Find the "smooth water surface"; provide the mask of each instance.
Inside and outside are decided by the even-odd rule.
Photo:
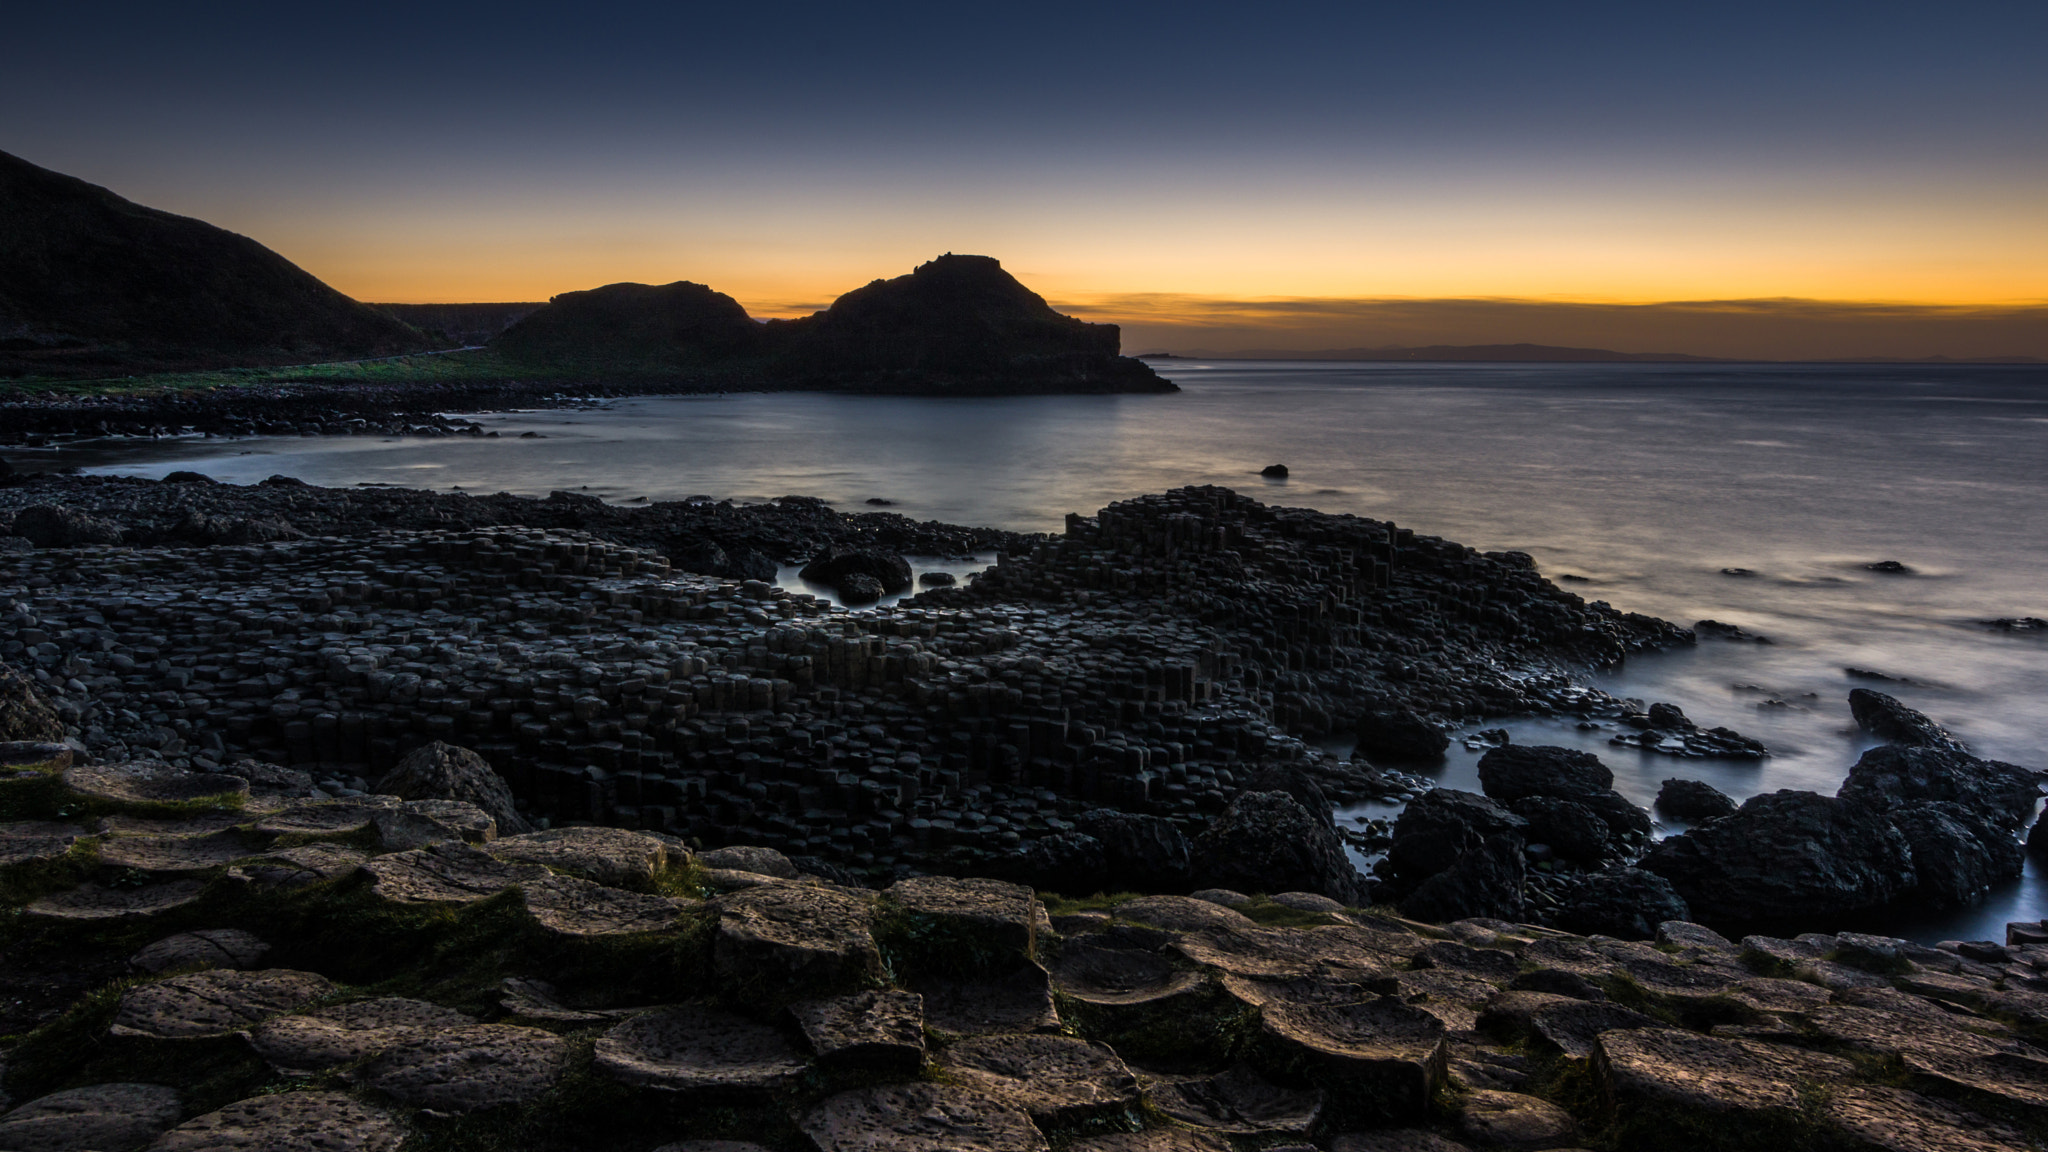
[[[1483,549],[1520,549],[1578,594],[1682,622],[1718,618],[1772,639],[1769,645],[1704,640],[1698,649],[1641,659],[1595,682],[1615,694],[1674,702],[1705,726],[1725,724],[1766,741],[1775,755],[1761,764],[1678,760],[1605,745],[1603,736],[1540,720],[1510,724],[1518,740],[1586,744],[1602,753],[1626,794],[1647,803],[1665,776],[1702,777],[1738,798],[1784,787],[1832,791],[1867,740],[1853,729],[1844,697],[1859,683],[1892,692],[1946,724],[1984,756],[2048,766],[2048,636],[1993,632],[1978,621],[2048,614],[2048,369],[1966,367],[1383,364],[1169,361],[1160,368],[1185,389],[1177,395],[943,399],[771,393],[637,399],[596,409],[483,415],[500,439],[274,439],[113,443],[65,448],[54,455],[94,471],[151,476],[186,467],[241,484],[282,472],[325,486],[375,482],[535,494],[580,487],[611,500],[816,495],[850,511],[877,497],[913,518],[1058,532],[1064,514],[1186,484],[1226,484],[1272,502],[1380,517]],[[2048,914],[2048,883],[2031,875],[1973,911],[1900,927],[1924,939],[2002,937],[2003,922]],[[1441,779],[1472,787],[1473,755],[1455,747]],[[1883,559],[1903,562],[1912,573],[1891,576],[1864,568]],[[1896,684],[1850,678],[1850,666],[1901,679]],[[1260,467],[1284,462],[1289,480],[1261,480]]]

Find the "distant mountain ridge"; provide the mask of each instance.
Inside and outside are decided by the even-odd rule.
[[[1120,328],[1061,315],[987,256],[946,254],[892,279],[872,281],[809,317],[756,323],[736,300],[705,285],[684,281],[666,285],[620,284],[561,295],[507,329],[489,345],[513,364],[611,378],[705,373],[772,382],[780,386],[852,391],[966,395],[1054,392],[1170,392],[1178,389],[1139,360],[1120,355]]]
[[[1252,349],[1213,353],[1184,353],[1222,359],[1520,362],[1653,362],[1700,363],[1723,362],[1723,358],[1677,353],[1627,353],[1604,349],[1564,347],[1527,343],[1507,344],[1447,345],[1309,350]]]
[[[0,152],[0,375],[104,374],[208,366],[275,364],[401,354],[430,346],[420,332],[387,313],[350,299],[256,241],[197,220],[135,204],[106,189]]]

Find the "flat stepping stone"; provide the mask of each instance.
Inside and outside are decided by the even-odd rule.
[[[1561,1107],[1534,1096],[1518,1093],[1482,1089],[1473,1091],[1463,1097],[1459,1124],[1463,1133],[1482,1146],[1515,1149],[1548,1149],[1569,1147],[1578,1143],[1579,1131],[1575,1119]]]
[[[1144,949],[1107,946],[1082,938],[1066,943],[1051,971],[1053,982],[1064,995],[1097,1007],[1139,1007],[1157,1004],[1202,989],[1206,982],[1202,973],[1178,968],[1161,955]]]
[[[177,1122],[183,1112],[180,1094],[172,1088],[154,1084],[110,1083],[71,1089],[40,1097],[0,1116],[0,1147],[12,1152],[117,1152],[144,1147]]]
[[[68,854],[79,839],[88,835],[84,828],[60,822],[25,821],[0,824],[0,867],[46,862],[58,859]]]
[[[73,750],[66,744],[31,741],[0,741],[0,770],[19,772],[34,770],[53,772],[70,766],[74,755]]]
[[[397,1152],[407,1135],[397,1118],[339,1092],[287,1092],[244,1100],[191,1120],[166,1133],[148,1152]]]
[[[1947,1102],[1896,1089],[1858,1086],[1837,1086],[1822,1106],[1823,1117],[1832,1125],[1869,1147],[1887,1152],[2004,1152],[2027,1147],[2027,1137],[2017,1130],[1969,1112]]]
[[[1310,1004],[1352,1004],[1365,1002],[1399,991],[1399,984],[1391,977],[1363,982],[1320,976],[1309,976],[1265,980],[1226,974],[1220,981],[1227,994],[1247,1007],[1260,1008],[1277,1003]]]
[[[270,950],[270,946],[252,934],[238,929],[216,929],[179,933],[146,946],[129,959],[130,967],[136,971],[153,974],[188,967],[243,970],[255,967]]]
[[[1116,917],[1175,931],[1192,932],[1214,929],[1255,928],[1256,923],[1237,911],[1219,904],[1190,897],[1168,895],[1145,896],[1116,906],[1111,911]]]
[[[923,998],[916,993],[900,991],[867,991],[847,996],[803,1001],[791,1006],[791,1014],[820,1064],[913,1075],[922,1065],[925,1053]]]
[[[1664,1027],[1663,1022],[1613,1003],[1585,1001],[1550,993],[1513,991],[1492,998],[1481,1011],[1474,1026],[1484,1031],[1515,1040],[1537,1035],[1573,1059],[1590,1059],[1602,1033],[1621,1030]]]
[[[996,880],[927,876],[901,880],[886,890],[885,897],[899,907],[910,919],[923,948],[966,950],[985,965],[996,956],[1007,954],[1028,958],[1035,954],[1035,921],[1039,905],[1031,888]]]
[[[1472,1030],[1482,1009],[1500,990],[1497,985],[1464,972],[1446,969],[1395,972],[1396,996],[1438,1017],[1449,1030],[1461,1032]]]
[[[1306,929],[1274,928],[1250,928],[1192,933],[1171,947],[1196,963],[1234,975],[1264,979],[1315,976],[1334,979],[1368,980],[1391,975],[1407,966],[1409,958],[1421,949],[1423,941],[1348,925]]]
[[[1330,914],[1342,913],[1347,910],[1345,905],[1329,897],[1314,893],[1291,891],[1273,895],[1268,898],[1274,904],[1304,912]]]
[[[1448,1056],[1444,1025],[1435,1015],[1386,997],[1371,1001],[1351,1004],[1269,1003],[1261,1012],[1261,1040],[1271,1050],[1290,1062],[1305,1062],[1321,1071],[1323,1080],[1343,1084],[1347,1092],[1363,1091],[1375,1094],[1385,1111],[1397,1115],[1421,1110],[1445,1080]]]
[[[245,812],[205,812],[164,818],[118,813],[102,818],[99,826],[100,832],[112,836],[185,837],[208,836],[240,827],[250,820]]]
[[[1268,1083],[1248,1067],[1241,1065],[1215,1076],[1167,1083],[1154,1087],[1148,1095],[1155,1108],[1170,1117],[1206,1129],[1235,1135],[1304,1134],[1313,1129],[1323,1110],[1325,1094],[1317,1090],[1291,1090]]]
[[[1066,1146],[1071,1152],[1234,1152],[1234,1147],[1229,1141],[1219,1136],[1183,1129],[1162,1128],[1135,1133],[1120,1133],[1077,1141]]]
[[[1049,1144],[1022,1108],[963,1087],[919,1082],[850,1091],[827,1099],[803,1117],[800,1127],[820,1152],[1048,1152]]]
[[[419,848],[445,841],[456,841],[479,845],[493,841],[497,834],[497,823],[491,815],[475,805],[464,801],[433,799],[407,800],[375,812],[372,818],[381,846],[388,850],[399,851]]]
[[[1394,1129],[1367,1133],[1346,1134],[1335,1137],[1330,1144],[1331,1152],[1472,1152],[1468,1146],[1427,1131],[1416,1129]]]
[[[731,846],[698,853],[697,860],[706,869],[754,874],[790,880],[798,879],[799,872],[786,855],[774,849],[756,846]]]
[[[957,1036],[971,1036],[1002,1032],[1056,1031],[1061,1023],[1046,970],[1029,962],[1006,973],[966,979],[938,977],[917,980],[913,986],[924,998],[925,1021],[936,1031]]]
[[[254,850],[234,830],[199,836],[112,836],[101,842],[98,851],[98,861],[102,866],[139,871],[155,878],[177,878],[208,874],[219,870],[235,860],[251,855]]]
[[[1604,1032],[1597,1039],[1593,1064],[1599,1082],[1625,1120],[1634,1115],[1646,1124],[1664,1125],[1674,1111],[1712,1117],[1774,1114],[1790,1118],[1798,1113],[1804,1086],[1843,1084],[1855,1075],[1855,1066],[1848,1061],[1816,1053],[1757,1042],[1705,1036],[1679,1029],[1643,1029]]]
[[[259,889],[296,889],[339,880],[355,873],[372,856],[367,851],[342,845],[316,842],[262,854],[260,858],[247,861],[228,870],[228,878]]]
[[[360,833],[372,827],[378,813],[397,806],[400,802],[392,797],[371,797],[358,800],[318,801],[289,805],[258,820],[254,827],[258,833],[273,836],[338,837]]]
[[[724,979],[802,995],[838,991],[880,981],[884,968],[872,934],[873,909],[870,901],[832,889],[790,884],[753,888],[719,897],[714,903],[719,919],[713,947],[714,968]]]
[[[638,1009],[584,1009],[567,1007],[560,1003],[555,986],[543,981],[516,977],[504,979],[501,986],[505,994],[499,1003],[503,1009],[514,1016],[557,1023],[581,1026],[610,1022],[635,1013]]]
[[[423,1001],[403,998],[381,998],[319,1009],[302,1014],[278,1016],[259,1024],[246,1035],[251,1048],[275,1069],[284,1074],[307,1075],[326,1069],[356,1063],[436,1030],[477,1023],[466,1014]]]
[[[961,1084],[1020,1107],[1038,1124],[1064,1124],[1103,1117],[1134,1107],[1140,1098],[1140,1084],[1121,1059],[1107,1046],[1063,1035],[1005,1035],[974,1037],[950,1045],[940,1059],[945,1071]]]
[[[109,888],[90,884],[39,899],[26,906],[23,912],[28,916],[49,920],[71,922],[113,922],[144,919],[197,903],[206,886],[201,880],[172,880],[138,887]]]
[[[315,973],[278,969],[249,972],[213,969],[131,987],[123,995],[110,1032],[111,1036],[162,1039],[191,1039],[219,1036],[249,1028],[271,1017],[294,1011],[335,991],[335,985]]]
[[[679,853],[660,840],[631,830],[603,827],[573,827],[532,832],[494,840],[487,851],[501,859],[533,863],[612,887],[645,887],[665,868],[684,862],[673,857]]]
[[[571,938],[595,938],[659,932],[674,927],[679,913],[695,901],[621,890],[571,876],[549,875],[522,883],[521,890],[526,911],[543,930],[552,935]]]
[[[484,900],[517,885],[549,877],[548,870],[538,865],[500,861],[477,848],[458,842],[450,841],[373,858],[361,864],[361,870],[373,878],[372,890],[379,898],[400,905],[441,904],[468,904]]]
[[[1967,1089],[1994,1097],[2039,1119],[2048,1119],[2048,1060],[2017,1051],[2002,1051],[1985,1055],[1964,1055],[1922,1050],[1900,1052],[1900,1058],[1919,1083],[1930,1081],[1942,1087]]]
[[[210,802],[236,805],[249,794],[249,782],[241,777],[220,773],[195,773],[152,762],[139,761],[105,765],[75,765],[63,771],[61,778],[66,787],[83,796],[100,801],[119,804],[152,804]]]
[[[750,1094],[770,1092],[792,1085],[805,1071],[806,1060],[774,1028],[722,1011],[692,1004],[640,1014],[612,1028],[595,1043],[594,1065],[620,1082],[668,1091],[716,1094]]]
[[[500,1024],[479,1024],[441,1030],[416,1036],[411,1042],[387,1051],[362,1069],[360,1082],[408,1104],[443,1112],[464,1113],[502,1105],[528,1102],[547,1090],[561,1077],[569,1052],[568,1042],[542,1029]]]

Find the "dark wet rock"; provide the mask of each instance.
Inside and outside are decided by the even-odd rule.
[[[937,1033],[956,1036],[973,1036],[1007,1032],[1054,1031],[1061,1025],[1048,972],[1037,963],[1026,963],[1007,970],[964,977],[936,976],[918,977],[912,987],[923,997],[926,1023]]]
[[[719,917],[713,952],[715,968],[727,980],[758,986],[768,995],[802,998],[847,991],[880,978],[883,966],[872,932],[873,909],[869,901],[834,890],[790,885],[752,888],[722,896],[712,903]]]
[[[1427,791],[1407,805],[1393,825],[1393,841],[1386,859],[1387,871],[1396,884],[1397,892],[1406,892],[1425,879],[1452,866],[1460,856],[1492,838],[1507,834],[1526,835],[1527,820],[1485,796],[1457,790],[1439,788]]]
[[[915,1082],[849,1091],[829,1098],[803,1116],[800,1127],[820,1152],[1045,1152],[1050,1146],[1025,1111],[1014,1103],[959,1086]]]
[[[1466,1136],[1486,1147],[1532,1150],[1566,1148],[1578,1142],[1579,1126],[1570,1113],[1542,1098],[1521,1093],[1491,1090],[1478,1090],[1463,1096],[1458,1126]]]
[[[1198,839],[1194,851],[1200,880],[1207,885],[1252,890],[1298,890],[1318,893],[1351,906],[1366,903],[1364,879],[1357,873],[1331,827],[1283,792],[1242,793]]]
[[[633,1014],[635,1009],[577,1008],[564,1005],[555,986],[545,981],[519,977],[508,977],[500,984],[504,995],[498,1004],[511,1016],[573,1026],[586,1026],[614,1021]]]
[[[796,879],[799,874],[795,866],[783,853],[771,848],[752,846],[735,846],[715,849],[699,853],[697,859],[702,866],[708,869],[744,872],[790,880]]]
[[[1449,736],[1412,711],[1404,710],[1383,710],[1365,714],[1356,722],[1357,751],[1369,757],[1398,762],[1432,762],[1440,759],[1449,745]]]
[[[1259,474],[1264,477],[1285,479],[1289,476],[1289,470],[1287,466],[1280,464],[1273,464],[1264,467]]]
[[[1527,797],[1552,797],[1570,799],[1601,797],[1612,791],[1613,774],[1594,754],[1555,746],[1510,745],[1488,751],[1480,760],[1477,768],[1486,795],[1499,802],[1510,802]]]
[[[1653,938],[1661,921],[1684,921],[1692,912],[1665,877],[1636,868],[1623,868],[1593,874],[1575,888],[1557,916],[1558,925],[1568,931],[1587,935],[1598,934],[1626,940],[1640,940]]]
[[[689,1005],[640,1014],[614,1027],[598,1040],[594,1051],[595,1067],[623,1083],[667,1091],[722,1096],[768,1093],[792,1084],[806,1069],[805,1059],[772,1027],[708,1007]]]
[[[1773,642],[1767,637],[1752,633],[1737,625],[1709,619],[1696,621],[1693,625],[1693,630],[1701,636],[1736,641],[1742,641],[1763,644],[1769,644]]]
[[[394,768],[377,782],[377,791],[409,800],[450,800],[471,803],[493,817],[499,834],[510,835],[530,831],[530,826],[515,809],[511,793],[503,779],[482,756],[468,749],[454,746],[435,740],[402,758]]]
[[[0,740],[0,769],[21,770],[59,771],[70,766],[75,758],[73,749],[66,744],[32,740]],[[24,699],[13,693],[13,689],[4,686],[7,677],[16,674],[0,661],[0,699]],[[5,713],[6,705],[0,703],[0,715]]]
[[[925,1051],[923,1000],[917,993],[873,990],[846,996],[798,1002],[790,1007],[791,1014],[821,1065],[856,1068],[907,1076],[915,1074],[924,1061]]]
[[[463,1013],[420,1000],[401,998],[380,998],[312,1010],[302,1014],[276,1016],[257,1025],[246,1033],[249,1046],[273,1068],[286,1075],[309,1075],[325,1069],[358,1063],[437,1030],[474,1024],[476,1020]]]
[[[360,1073],[361,1082],[404,1103],[441,1112],[460,1113],[529,1101],[551,1087],[561,1076],[570,1050],[567,1042],[552,1033],[533,1028],[500,1024],[480,1024],[441,1029],[418,1035],[367,1064]]]
[[[372,891],[381,899],[398,904],[466,904],[481,901],[521,883],[547,878],[551,874],[541,865],[501,861],[480,850],[458,841],[445,841],[421,848],[375,857],[360,867],[373,881]]]
[[[1966,751],[1965,746],[1946,730],[1923,714],[1907,706],[1892,696],[1871,690],[1858,688],[1850,691],[1849,700],[1851,711],[1859,727],[1890,744],[1936,748],[1954,751]]]
[[[1468,1146],[1428,1131],[1419,1129],[1389,1129],[1375,1132],[1347,1134],[1336,1136],[1331,1143],[1331,1152],[1471,1152]]]
[[[1609,853],[1614,845],[1614,834],[1601,814],[1585,803],[1551,796],[1526,796],[1510,802],[1509,808],[1529,822],[1525,835],[1528,842],[1546,844],[1560,857],[1577,862],[1596,863]]]
[[[1148,1007],[1179,999],[1203,986],[1202,974],[1179,968],[1156,952],[1147,949],[1099,943],[1085,938],[1065,942],[1051,971],[1053,982],[1062,995],[1092,1007],[1114,1009]]]
[[[29,743],[60,742],[66,737],[63,724],[48,701],[29,679],[4,662],[0,662],[0,741]]]
[[[1399,901],[1403,916],[1428,921],[1449,921],[1481,916],[1518,922],[1526,917],[1527,908],[1524,888],[1527,872],[1524,851],[1526,843],[1519,832],[1507,832],[1487,839],[1462,853],[1449,867],[1426,878]]]
[[[140,972],[153,974],[186,968],[214,968],[247,969],[255,967],[270,950],[270,945],[248,932],[238,929],[214,929],[179,933],[159,940],[139,950],[129,961],[130,968]]]
[[[121,543],[123,531],[120,525],[94,517],[74,508],[43,504],[23,508],[13,518],[11,534],[30,540],[37,548],[70,548],[95,545],[112,545]]]
[[[918,575],[918,585],[925,587],[949,587],[957,584],[957,579],[952,573],[940,571],[930,571]]]
[[[1888,559],[1869,563],[1863,565],[1865,570],[1886,574],[1911,574],[1914,570],[1900,561]]]
[[[2015,831],[2031,818],[2041,792],[2042,776],[2032,770],[2001,762],[1984,760],[1954,749],[1931,746],[1904,746],[1894,744],[1867,750],[1851,768],[1837,795],[1885,810],[1927,801],[1953,802],[2006,829]]]
[[[495,840],[498,830],[495,819],[486,811],[467,801],[440,799],[412,799],[378,810],[371,816],[380,845],[387,850],[406,850],[448,841],[482,844]]]
[[[1277,1057],[1314,1069],[1310,1078],[1367,1101],[1386,1120],[1419,1113],[1445,1079],[1447,1054],[1443,1023],[1434,1015],[1388,996],[1372,1000],[1346,1004],[1268,1003],[1261,1012],[1261,1043]]]
[[[910,589],[912,582],[911,567],[902,556],[871,549],[833,549],[815,557],[802,568],[799,574],[801,579],[844,589],[850,579],[864,576],[881,590],[868,600]]]
[[[1984,627],[2009,633],[2048,634],[2048,619],[2033,617],[2015,617],[1983,620],[1978,622]]]
[[[1174,1119],[1208,1131],[1243,1136],[1270,1134],[1306,1134],[1315,1127],[1323,1110],[1326,1095],[1318,1090],[1295,1090],[1273,1085],[1242,1063],[1214,1076],[1166,1082],[1150,1090],[1148,1097],[1157,1110]]]
[[[197,903],[205,892],[204,882],[194,879],[159,882],[132,887],[107,887],[87,885],[41,898],[27,905],[23,911],[28,917],[49,921],[83,923],[138,920],[166,914]]]
[[[1038,1124],[1068,1124],[1115,1115],[1135,1105],[1140,1094],[1137,1079],[1109,1047],[1072,1037],[1055,1035],[994,1035],[966,1039],[950,1045],[940,1057],[940,1064],[955,1082],[1021,1108]]]
[[[168,1086],[140,1083],[103,1083],[56,1092],[30,1101],[0,1116],[0,1147],[12,1152],[126,1152],[146,1146],[178,1120],[183,1111],[180,1093]]]
[[[494,857],[541,865],[613,887],[645,887],[666,867],[683,864],[685,852],[651,836],[623,829],[591,827],[572,827],[531,832],[494,840],[486,850]]]
[[[1573,1059],[1585,1059],[1593,1053],[1597,1037],[1614,1030],[1662,1027],[1661,1021],[1620,1005],[1537,991],[1511,991],[1491,998],[1476,1019],[1479,1030],[1508,1039],[1541,1040]]]
[[[1225,1137],[1183,1128],[1156,1128],[1140,1132],[1117,1133],[1080,1140],[1067,1146],[1073,1152],[1232,1152],[1233,1146]]]
[[[333,983],[315,973],[276,969],[253,972],[214,969],[132,987],[123,994],[109,1033],[115,1036],[181,1040],[219,1036],[245,1029],[273,1016],[293,1011],[336,991]]]
[[[882,584],[872,577],[862,573],[852,573],[833,585],[842,603],[850,605],[872,604],[888,593]]]
[[[1908,842],[1917,882],[1916,899],[1935,909],[1970,906],[1981,900],[1993,885],[2022,875],[2025,852],[2012,833],[1992,823],[1974,810],[1955,803],[1935,802],[1911,805],[1891,812],[1891,820]]]
[[[1641,861],[1641,868],[1667,878],[1696,916],[1711,924],[1825,918],[1879,908],[1913,891],[1918,883],[1908,841],[1883,813],[1866,805],[1805,792],[1781,791],[1750,798],[1734,814],[1662,841]]]
[[[1102,869],[1093,873],[1095,890],[1173,891],[1190,884],[1194,869],[1190,843],[1181,829],[1162,817],[1107,810],[1080,813],[1073,821],[1078,830],[1101,844]]]
[[[1699,823],[1735,813],[1737,806],[1733,800],[1705,782],[1688,779],[1673,778],[1663,781],[1654,806],[1669,818],[1690,823]]]
[[[244,1100],[183,1123],[150,1146],[150,1152],[397,1152],[408,1133],[394,1116],[339,1092],[287,1092]]]

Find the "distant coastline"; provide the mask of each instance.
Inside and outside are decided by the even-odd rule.
[[[1150,352],[1133,357],[1142,360],[1233,360],[1404,362],[1753,364],[1764,363],[1835,364],[2048,365],[2048,358],[2023,356],[1952,357],[1940,354],[1921,357],[1834,357],[1799,360],[1705,356],[1671,352],[1630,353],[1612,350],[1521,343],[1513,344],[1445,345],[1307,350],[1273,349],[1242,349],[1219,351]]]

